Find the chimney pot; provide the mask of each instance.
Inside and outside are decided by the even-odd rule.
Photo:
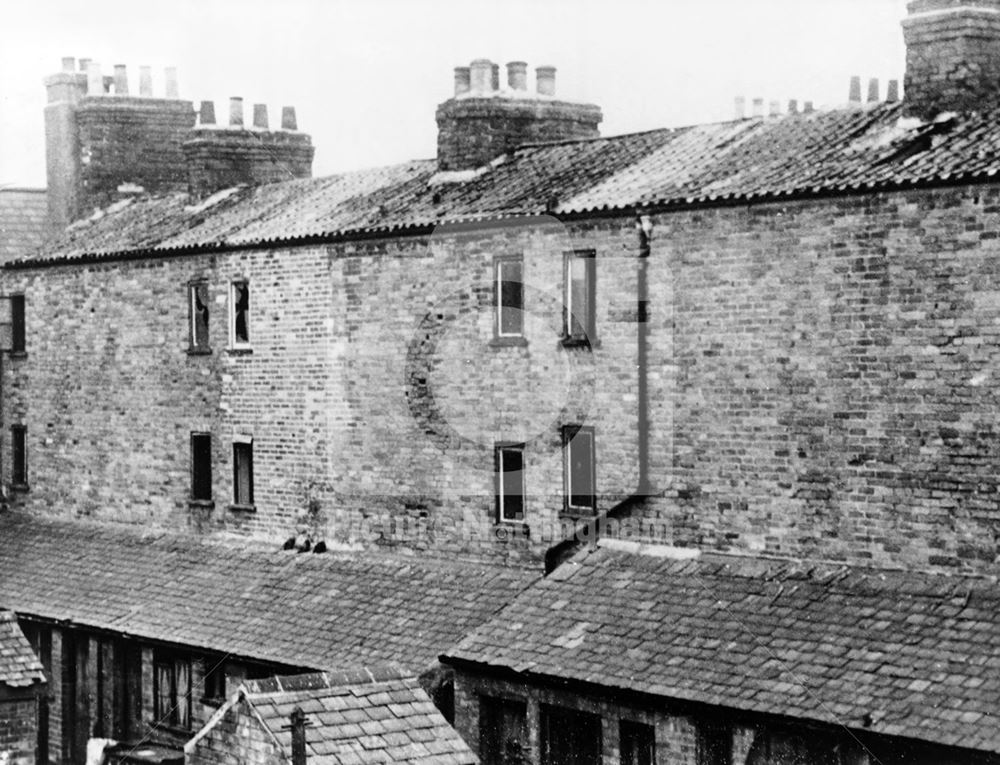
[[[889,103],[895,103],[899,101],[899,81],[896,79],[890,79],[888,82],[886,97],[886,101]]]
[[[103,95],[105,91],[104,86],[104,79],[101,72],[101,66],[99,62],[94,60],[88,62],[87,73],[87,91],[88,95],[95,96]]]
[[[798,114],[799,108],[797,99],[790,99],[788,103],[788,114]]]
[[[850,81],[849,96],[849,103],[854,104],[861,104],[861,77],[856,75],[851,77]]]
[[[780,102],[776,100],[772,100],[769,104],[769,117],[777,117],[781,115],[781,111]]]
[[[764,98],[754,98],[752,101],[752,116],[756,118],[763,117],[764,113]]]
[[[520,91],[527,91],[527,63],[522,61],[512,61],[507,64],[508,86],[511,90]]]
[[[200,125],[214,125],[216,122],[215,107],[214,101],[207,101],[203,100],[200,105],[198,121]]]
[[[810,114],[814,112],[814,105],[812,101],[808,100],[804,102],[803,109],[803,114]]]
[[[491,64],[491,80],[492,90],[496,91],[500,89],[500,83],[499,64]]]
[[[231,97],[230,100],[229,121],[229,125],[239,127],[243,126],[244,122],[243,107],[243,101],[242,97]]]
[[[482,93],[490,91],[492,83],[492,75],[493,63],[486,59],[475,59],[470,66],[470,88],[473,93]]]
[[[283,130],[295,131],[298,129],[295,109],[293,106],[285,106],[282,110],[282,122],[281,126]]]
[[[152,90],[152,82],[151,67],[147,66],[140,66],[140,80],[139,85],[140,91],[140,96],[150,97],[153,95]]]
[[[743,96],[737,96],[734,100],[734,111],[735,119],[740,120],[744,119],[746,115],[746,98]]]
[[[254,104],[253,111],[253,126],[259,128],[268,129],[268,113],[266,104]]]
[[[880,99],[879,97],[880,85],[878,78],[870,78],[868,85],[867,101],[869,104],[874,103],[878,103]]]
[[[174,99],[179,98],[177,71],[176,67],[165,67],[165,97]]]
[[[454,96],[460,96],[470,91],[470,67],[455,67],[454,72]]]
[[[76,68],[76,61],[75,57],[63,57],[61,61],[62,63],[62,68],[63,72],[75,72]]]
[[[536,68],[536,89],[539,94],[551,96],[555,96],[555,82],[556,68],[553,66],[541,66]]]
[[[114,65],[114,86],[116,95],[128,95],[128,90],[127,69],[126,65]]]

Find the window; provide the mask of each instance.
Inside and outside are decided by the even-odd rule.
[[[595,338],[595,254],[592,250],[567,253],[565,260],[565,290],[564,303],[565,307],[563,335],[565,344],[590,344]]]
[[[204,669],[204,687],[203,702],[218,706],[223,702],[226,696],[226,676],[224,659],[216,657],[210,658],[206,657],[203,661]]]
[[[157,724],[189,729],[191,725],[191,663],[189,659],[157,650],[154,654],[154,717]]]
[[[207,433],[191,433],[191,476],[192,480],[191,499],[197,501],[212,501],[212,467],[211,436]]]
[[[697,728],[696,748],[697,746],[696,758],[698,765],[732,765],[733,740],[732,729],[726,725],[716,722],[701,721]],[[787,750],[779,754],[772,750],[772,754],[778,754],[773,761],[790,762],[820,762],[829,761],[822,751],[806,753]],[[767,738],[766,734],[755,738],[755,746],[758,739]],[[746,761],[753,761],[757,759],[751,754]]]
[[[193,282],[188,285],[189,299],[189,314],[190,350],[196,352],[209,352],[209,310],[208,285],[204,282]]]
[[[523,335],[523,260],[519,257],[496,258],[495,265],[496,321],[495,331],[498,338],[520,337]]]
[[[250,343],[250,294],[249,283],[245,281],[236,281],[231,284],[230,305],[230,341],[232,347],[247,347]]]
[[[542,705],[540,717],[541,759],[542,765],[602,765],[602,733],[600,716],[569,709],[546,705]]]
[[[479,749],[482,765],[509,765],[529,762],[529,744],[527,730],[527,712],[525,702],[486,696],[480,696],[479,719]]]
[[[26,350],[26,330],[25,299],[25,295],[14,295],[10,297],[11,309],[11,350],[15,353],[24,353]]]
[[[22,488],[27,487],[28,482],[26,436],[26,425],[14,425],[11,429],[12,472],[11,476],[12,484],[16,487]]]
[[[594,432],[592,427],[572,425],[563,427],[565,487],[564,485],[565,511],[570,514],[584,512],[591,513],[596,511]]]
[[[511,521],[523,522],[525,505],[524,496],[524,444],[498,444],[495,448],[496,498],[498,522]]]
[[[656,761],[655,730],[653,726],[632,721],[622,720],[620,724],[620,741],[621,765],[655,765]]]
[[[253,448],[252,441],[233,443],[234,487],[234,505],[248,507],[254,505],[253,488]]]

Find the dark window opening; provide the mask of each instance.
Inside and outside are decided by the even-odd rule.
[[[733,742],[732,729],[725,725],[712,722],[704,722],[697,727],[697,765],[732,765],[732,756]],[[793,758],[778,757],[777,761],[784,762],[795,762]],[[806,761],[813,763],[823,762],[820,758],[814,759],[810,756]],[[748,763],[752,760],[748,758]]]
[[[215,705],[220,705],[226,697],[226,680],[225,663],[222,658],[204,658],[204,684],[203,701]]]
[[[596,508],[595,465],[594,434],[593,427],[574,426],[564,426],[563,432],[565,475],[565,508],[568,513],[579,512],[594,513]]]
[[[602,765],[602,733],[600,716],[564,708],[542,705],[541,710],[541,757],[542,765]]]
[[[524,444],[508,444],[495,446],[496,496],[496,502],[498,521],[523,521],[525,510],[524,461]]]
[[[16,425],[11,428],[12,475],[12,485],[19,487],[26,487],[28,483],[27,456],[26,445],[26,426],[20,425]]]
[[[208,287],[207,283],[191,283],[189,288],[190,336],[190,349],[201,351],[209,350],[209,310]]]
[[[207,433],[191,433],[191,475],[192,479],[191,496],[192,500],[207,501],[212,500],[212,467],[211,436]]]
[[[479,753],[482,765],[519,765],[530,762],[530,755],[527,725],[527,710],[525,702],[486,696],[479,696]]]
[[[231,299],[232,305],[232,345],[248,345],[250,341],[249,327],[250,315],[250,291],[248,282],[233,282]]]
[[[154,655],[154,719],[156,724],[187,729],[191,728],[191,663],[188,658],[157,651]]]
[[[23,353],[26,349],[26,330],[25,295],[14,295],[10,297],[11,307],[11,350],[16,353]]]
[[[621,765],[655,765],[656,759],[655,730],[653,726],[632,721],[622,720],[620,724],[620,739]]]
[[[250,506],[254,505],[253,486],[253,449],[252,442],[233,443],[234,477],[234,505]]]
[[[567,253],[565,264],[565,305],[563,335],[566,342],[585,344],[591,343],[595,337],[595,259],[593,251]]]
[[[499,337],[520,337],[523,333],[523,262],[519,259],[505,258],[496,260],[496,332]]]

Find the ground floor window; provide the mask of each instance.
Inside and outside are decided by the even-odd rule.
[[[621,765],[655,765],[656,759],[655,730],[653,726],[623,719],[620,723],[620,741]]]
[[[154,655],[154,716],[157,724],[188,729],[191,725],[191,662],[189,658],[158,651]]]
[[[541,706],[541,765],[602,765],[602,732],[600,716],[566,708],[546,705]]]
[[[479,716],[480,756],[482,765],[518,765],[529,762],[527,727],[527,711],[526,702],[487,696],[480,696]]]

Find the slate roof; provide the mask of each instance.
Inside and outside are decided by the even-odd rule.
[[[194,206],[185,195],[124,200],[93,218],[75,223],[51,253],[50,262],[113,253],[160,251],[172,252],[423,230],[447,222],[463,222],[549,212],[564,216],[637,207],[750,202],[761,199],[902,187],[943,182],[989,180],[1000,170],[1000,114],[944,114],[931,123],[902,118],[901,104],[880,104],[864,107],[743,120],[603,138],[522,146],[479,171],[437,176],[435,160],[424,160],[323,178],[296,180],[222,193]]]
[[[292,711],[299,706],[307,716],[306,739],[307,761],[321,765],[342,765],[411,763],[415,765],[471,765],[478,760],[455,730],[449,725],[415,678],[390,664],[363,669],[272,678],[248,682],[241,691],[290,761],[291,755],[291,732],[288,726]]]
[[[15,687],[22,687],[45,682],[44,670],[27,640],[18,625],[17,617],[13,612],[0,610],[0,685]]]
[[[45,239],[47,214],[47,197],[45,189],[0,188],[0,263],[25,258],[40,247]]]
[[[0,513],[0,606],[23,614],[93,627],[307,669],[319,669],[393,661],[418,674],[437,662],[437,655],[491,616],[538,575],[532,570],[449,559],[431,559],[385,553],[309,553],[252,551],[188,536],[145,535],[120,527],[86,522],[43,520],[14,512]]]
[[[804,564],[707,554],[693,560],[670,559],[624,542],[603,543],[594,550],[582,553],[527,590],[487,624],[473,632],[443,659],[446,663],[471,664],[475,671],[493,668],[527,674],[529,682],[556,678],[760,713],[770,713],[1000,753],[1000,590],[997,580]]]

